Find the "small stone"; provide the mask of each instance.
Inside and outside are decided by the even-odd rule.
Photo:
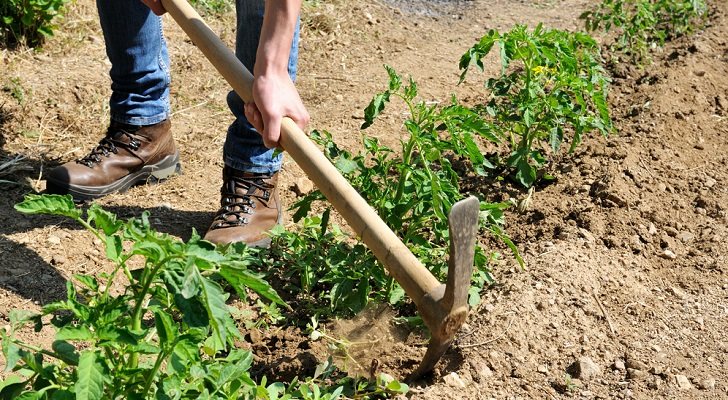
[[[686,293],[684,292],[680,289],[676,287],[672,287],[668,288],[668,291],[681,300],[685,300],[687,297]]]
[[[462,389],[466,387],[466,384],[458,374],[454,372],[449,373],[451,374],[446,375],[443,379],[446,384],[454,388],[458,389]]]
[[[695,235],[690,232],[687,231],[683,231],[678,234],[678,239],[680,239],[683,243],[687,243],[693,241],[695,237]]]
[[[662,191],[663,192],[667,190],[667,185],[661,182],[657,184],[657,187],[658,191]]]
[[[717,182],[715,179],[708,177],[705,182],[705,186],[709,188],[711,188],[717,184]]]
[[[648,232],[650,235],[654,235],[658,233],[658,231],[654,223],[650,223],[648,228]]]
[[[589,357],[581,357],[571,366],[570,370],[574,373],[573,377],[583,380],[589,380],[597,376],[601,373],[601,368]]]
[[[711,390],[715,388],[716,380],[712,378],[708,378],[703,380],[698,383],[698,387],[703,390]]]
[[[659,252],[659,256],[665,259],[672,260],[676,259],[677,257],[677,255],[672,251],[668,249],[667,249],[660,253]]]
[[[483,380],[490,378],[493,376],[493,372],[487,365],[483,365],[476,371],[479,377]]]
[[[625,364],[627,368],[631,368],[632,369],[646,371],[649,367],[644,363],[635,358],[631,357],[627,357],[626,363]]]
[[[615,360],[612,366],[614,370],[624,371],[626,368],[624,361],[620,360],[622,359],[618,359],[616,360]]]
[[[688,390],[692,389],[692,385],[689,380],[685,375],[678,374],[674,376],[675,383],[677,387],[681,390]]]
[[[539,365],[537,368],[537,372],[544,374],[548,374],[548,367],[545,365]]]
[[[630,380],[640,380],[647,376],[647,372],[643,370],[630,368],[627,368],[627,375]]]
[[[54,255],[51,259],[50,263],[55,266],[63,265],[67,263],[69,261],[68,260],[65,256],[61,255]]]
[[[293,190],[298,196],[303,196],[311,192],[314,187],[313,182],[308,179],[304,177],[299,177],[294,181]]]
[[[52,245],[57,245],[61,243],[61,239],[57,236],[53,235],[51,235],[47,238],[47,242]]]
[[[338,102],[342,102],[344,99],[343,95],[339,94],[337,94],[336,96],[335,94],[335,98]]]
[[[650,373],[654,375],[662,375],[664,372],[664,370],[662,366],[655,366],[650,369]]]
[[[586,242],[591,243],[595,241],[595,239],[592,233],[587,230],[583,228],[579,228],[579,232],[580,236],[585,239]]]

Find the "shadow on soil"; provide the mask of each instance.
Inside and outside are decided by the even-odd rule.
[[[0,215],[0,286],[40,305],[65,298],[66,279],[55,266],[45,260],[25,244],[46,239],[38,237],[34,229],[49,226],[54,226],[66,229],[84,229],[79,225],[66,218],[50,216],[31,216],[23,215],[14,210],[14,205],[22,200],[26,194],[33,193],[32,188],[26,183],[36,179],[40,174],[41,168],[49,163],[44,160],[24,157],[19,154],[13,154],[5,149],[8,133],[5,127],[12,117],[0,104],[0,166],[5,165],[0,171],[0,189],[3,193],[0,203],[1,210]],[[212,212],[181,211],[164,208],[145,209],[138,207],[110,206],[104,208],[124,219],[140,216],[144,211],[150,211],[150,223],[159,231],[188,240],[194,227],[199,232],[204,232],[212,217]],[[23,237],[10,239],[10,235],[28,233]],[[62,242],[63,247],[72,245]],[[62,241],[70,241],[73,239],[62,239]]]

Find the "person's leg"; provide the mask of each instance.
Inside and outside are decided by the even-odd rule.
[[[223,151],[225,166],[223,172],[223,185],[221,191],[221,207],[204,239],[217,243],[244,242],[252,246],[267,246],[270,241],[266,233],[281,221],[281,205],[277,190],[278,172],[282,163],[282,154],[274,155],[274,150],[266,148],[260,135],[245,118],[242,99],[232,91],[228,94],[227,101],[230,109],[236,119],[229,127]],[[253,69],[263,20],[264,8],[264,0],[236,0],[237,22],[236,55],[251,72]],[[298,53],[299,28],[297,26],[289,58],[289,74],[295,82]]]
[[[179,171],[179,156],[173,140],[169,120],[169,89],[170,79],[168,55],[162,32],[161,20],[138,0],[97,0],[98,11],[106,45],[107,54],[111,62],[112,94],[110,100],[111,122],[106,135],[89,154],[78,160],[69,162],[50,171],[47,175],[47,191],[51,193],[69,193],[78,199],[94,198],[125,190],[135,184],[164,179]]]
[[[265,147],[261,136],[245,118],[242,99],[235,92],[230,91],[227,98],[228,105],[236,119],[229,127],[224,147],[223,156],[226,165],[238,170],[255,173],[273,174],[280,169],[282,162],[282,153],[274,157],[274,150]],[[237,16],[236,57],[241,60],[248,70],[252,72],[254,64],[263,21],[264,1],[260,0],[237,0]],[[299,28],[297,25],[289,58],[288,72],[294,82],[296,78],[298,53]]]
[[[106,46],[106,53],[112,65],[110,72],[112,93],[110,101],[111,119],[116,122],[142,126],[156,124],[168,118],[169,106],[170,64],[166,44],[163,36],[161,19],[139,0],[97,0],[97,6]]]

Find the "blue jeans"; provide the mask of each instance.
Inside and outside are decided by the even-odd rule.
[[[97,6],[106,45],[107,54],[112,66],[110,71],[112,94],[110,100],[111,119],[116,122],[134,125],[149,125],[159,123],[170,116],[169,87],[171,81],[169,56],[163,35],[161,19],[153,14],[140,0],[97,0]],[[228,129],[223,151],[223,157],[226,165],[242,171],[258,173],[272,173],[281,169],[282,155],[273,156],[274,151],[265,147],[260,135],[245,118],[242,101],[232,90],[227,97],[228,106],[236,119]],[[236,0],[237,18],[236,55],[249,70],[253,70],[263,20],[264,0]],[[299,27],[297,26],[289,58],[289,74],[295,81],[298,53]]]

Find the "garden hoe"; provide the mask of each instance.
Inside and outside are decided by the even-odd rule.
[[[425,355],[419,366],[407,379],[413,380],[430,371],[448,348],[455,335],[465,321],[468,313],[467,299],[473,265],[474,248],[479,216],[479,201],[473,197],[460,201],[453,206],[449,216],[450,250],[447,283],[442,285],[418,260],[314,144],[292,120],[285,118],[282,123],[280,143],[337,210],[413,300],[424,322],[431,332],[431,338]],[[244,101],[251,102],[253,76],[205,23],[197,12],[184,0],[162,0],[163,6]]]

